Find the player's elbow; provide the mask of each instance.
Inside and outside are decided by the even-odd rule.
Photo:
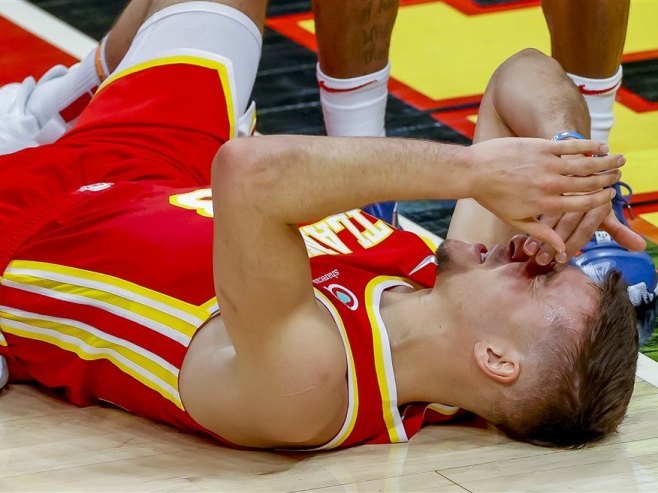
[[[285,162],[285,144],[279,139],[273,139],[265,137],[250,137],[231,140],[222,146],[214,158],[212,170],[212,180],[213,194],[226,199],[232,196],[241,201],[248,197],[251,203],[258,203],[260,195],[265,200],[272,190],[278,190],[287,177],[280,163]]]
[[[219,149],[214,158],[212,166],[212,180],[213,190],[217,193],[217,188],[222,189],[232,189],[235,183],[244,183],[245,179],[248,175],[252,160],[249,151],[249,138],[233,139],[226,143]]]

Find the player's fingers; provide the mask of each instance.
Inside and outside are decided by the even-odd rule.
[[[539,242],[533,236],[529,236],[523,245],[523,249],[526,254],[530,256],[533,256],[537,254],[541,246],[540,242]],[[538,219],[542,224],[546,224],[549,228],[554,228],[558,222],[561,216],[560,214],[544,214]]]
[[[560,173],[564,175],[581,176],[588,176],[603,171],[617,169],[623,166],[626,162],[625,157],[617,154],[612,155],[584,157],[569,159],[561,159],[559,165]]]
[[[586,194],[576,195],[568,195],[557,197],[552,197],[546,200],[546,210],[553,213],[578,212],[585,212],[608,203],[615,195],[614,189],[606,188],[605,189]]]
[[[524,234],[517,234],[510,240],[511,246],[511,260],[517,262],[522,262],[526,261],[531,257],[524,250],[524,246],[527,240],[528,240],[528,236]]]
[[[621,179],[621,172],[615,169],[602,172],[587,176],[562,176],[559,182],[562,193],[576,193],[589,192],[602,189],[613,185]]]
[[[604,219],[610,207],[607,205],[593,210],[586,213],[569,238],[565,242],[567,255],[571,257],[577,254],[587,242],[591,240],[593,235]]]
[[[551,151],[556,155],[590,154],[588,155],[606,154],[609,152],[609,148],[605,143],[598,141],[572,139],[574,140],[552,141],[548,143],[551,147]]]
[[[557,252],[565,252],[565,244],[561,237],[551,228],[546,225],[539,222],[533,218],[520,221],[513,221],[512,225],[524,232],[534,237],[538,242],[549,245],[554,248]]]
[[[599,228],[608,232],[614,240],[618,242],[623,247],[633,251],[642,251],[646,249],[646,242],[643,237],[626,226],[619,221],[613,212],[610,212]]]
[[[553,229],[565,242],[566,251],[556,255],[555,249],[549,245],[543,245],[535,258],[536,263],[543,266],[548,264],[555,259],[558,263],[563,263],[567,261],[570,255],[574,255],[570,251],[567,239],[571,237],[581,223],[585,214],[581,213],[568,213],[561,216],[559,220]]]

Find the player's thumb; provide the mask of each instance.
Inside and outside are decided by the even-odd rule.
[[[642,251],[646,249],[646,241],[637,233],[621,223],[616,217],[612,211],[601,225],[600,228],[608,232],[612,238],[625,248],[632,251]]]

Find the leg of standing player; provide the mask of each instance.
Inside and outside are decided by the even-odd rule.
[[[566,2],[562,0],[542,0],[542,7],[551,35],[552,55],[562,66],[579,88],[587,103],[592,120],[591,127],[592,138],[607,141],[614,121],[613,110],[614,100],[622,78],[621,60],[627,28],[630,0],[581,0],[577,2]]]
[[[313,4],[319,52],[319,61],[317,74],[326,129],[328,134],[334,136],[385,136],[384,121],[387,96],[387,85],[390,69],[388,60],[391,35],[399,5],[399,0],[369,0],[361,3],[345,0],[314,0]]]

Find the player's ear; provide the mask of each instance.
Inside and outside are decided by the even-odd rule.
[[[474,344],[473,352],[476,362],[481,371],[490,378],[502,383],[511,383],[517,380],[520,372],[520,355],[513,348],[495,344],[490,342],[479,341]]]

